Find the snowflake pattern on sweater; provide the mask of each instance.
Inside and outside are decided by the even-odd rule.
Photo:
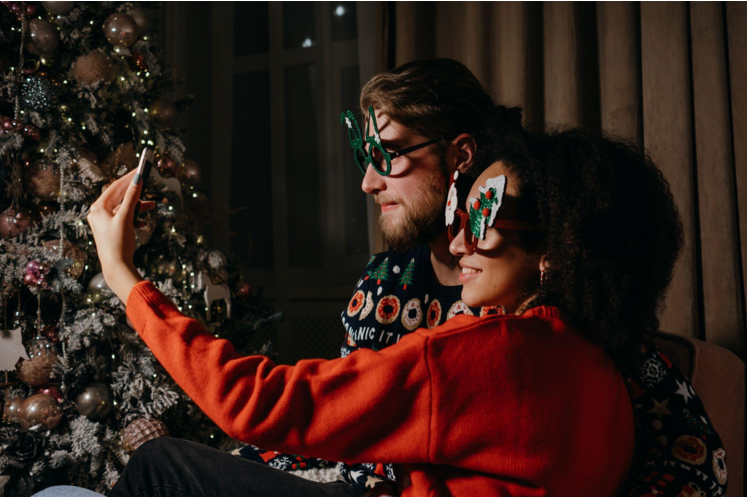
[[[642,346],[638,371],[622,372],[634,405],[636,448],[630,479],[623,495],[634,497],[696,495],[720,497],[725,494],[727,482],[726,456],[721,442],[688,379],[650,342]],[[405,335],[420,327],[433,328],[462,313],[481,316],[501,312],[495,308],[471,308],[461,301],[461,286],[442,286],[434,281],[429,246],[423,245],[409,251],[380,253],[371,257],[347,307],[341,315],[345,332],[340,352],[343,358],[360,348],[379,350],[395,344]],[[334,463],[312,458],[302,458],[306,468],[336,464],[344,480],[359,490],[366,491],[385,480],[396,481],[396,466],[384,463],[362,463],[356,464]],[[285,470],[300,469],[297,463],[288,468],[288,462],[302,457],[265,451],[250,445],[234,452],[238,455]]]

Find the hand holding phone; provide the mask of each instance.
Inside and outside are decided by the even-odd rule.
[[[145,147],[141,153],[140,160],[137,172],[140,176],[142,183],[140,195],[140,200],[142,200],[144,196],[145,188],[147,182],[154,162],[154,155],[153,151],[146,147]],[[133,218],[136,225],[137,221],[138,206],[136,206],[135,215]]]

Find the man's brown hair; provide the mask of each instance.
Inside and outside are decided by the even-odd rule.
[[[505,107],[495,105],[493,100],[470,70],[461,63],[451,59],[432,59],[409,62],[374,77],[363,87],[360,98],[360,106],[363,116],[368,120],[368,107],[372,106],[392,119],[426,138],[438,140],[443,151],[450,140],[462,133],[473,133],[486,116],[501,110],[508,111]],[[521,128],[521,111],[513,108],[517,123]]]

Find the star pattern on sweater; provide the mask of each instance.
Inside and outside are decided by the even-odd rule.
[[[383,481],[382,479],[373,477],[371,476],[367,476],[367,480],[365,484],[366,488],[373,488],[379,483]]]
[[[660,402],[655,399],[651,399],[653,400],[653,405],[654,407],[650,410],[646,412],[649,414],[653,414],[657,415],[658,419],[662,419],[666,415],[673,415],[667,408],[668,403],[670,399],[666,399]]]
[[[676,381],[678,388],[675,393],[682,396],[684,398],[685,404],[688,404],[688,400],[692,398],[692,396],[689,390],[687,382],[681,382],[677,379]]]

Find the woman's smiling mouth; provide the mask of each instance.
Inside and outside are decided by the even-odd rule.
[[[463,266],[461,273],[459,277],[460,281],[464,284],[464,283],[473,279],[480,275],[482,272],[482,270],[470,267]]]

